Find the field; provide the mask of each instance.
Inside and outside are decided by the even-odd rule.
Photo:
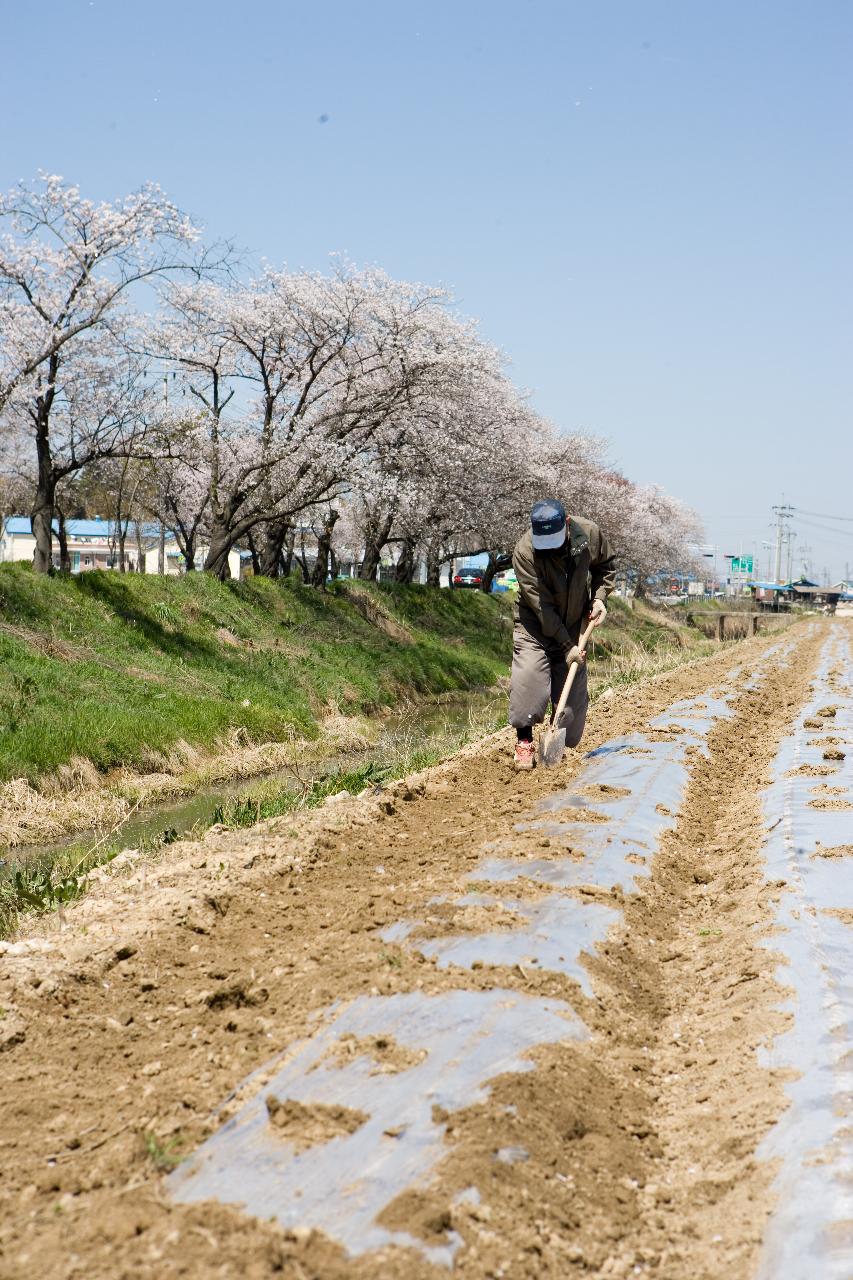
[[[87,895],[61,913],[35,920],[0,955],[3,1169],[0,1269],[5,1277],[265,1277],[436,1280],[449,1272],[464,1277],[658,1276],[667,1280],[842,1280],[851,1274],[849,1135],[851,896],[851,628],[840,621],[800,621],[780,636],[758,636],[603,691],[592,709],[584,753],[571,753],[559,770],[514,774],[506,730],[480,740],[434,768],[241,830],[215,829],[150,857],[128,853],[95,873]]]

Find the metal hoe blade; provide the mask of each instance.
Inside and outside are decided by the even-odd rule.
[[[540,736],[539,747],[539,757],[542,764],[549,769],[559,766],[562,760],[565,748],[566,728],[555,729],[550,727]]]
[[[559,766],[565,750],[566,728],[555,728],[563,715],[578,667],[578,662],[572,662],[569,667],[563,688],[547,729],[541,735],[539,741],[539,759],[544,766],[550,768]],[[588,626],[579,639],[578,646],[581,650],[585,651],[590,636],[596,624],[591,620]]]

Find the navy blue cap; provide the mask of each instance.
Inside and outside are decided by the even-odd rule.
[[[542,550],[559,548],[564,544],[567,535],[565,507],[558,499],[544,499],[536,502],[533,506],[531,512],[532,541],[535,549]]]

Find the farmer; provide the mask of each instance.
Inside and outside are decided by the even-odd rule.
[[[595,523],[578,517],[567,518],[563,504],[555,498],[536,501],[531,512],[531,526],[515,546],[512,561],[518,584],[515,612],[509,719],[517,734],[514,761],[516,770],[531,770],[534,766],[533,725],[543,721],[549,701],[556,707],[571,663],[577,661],[579,666],[558,728],[566,727],[566,746],[576,747],[582,737],[588,704],[586,654],[577,647],[583,620],[588,616],[597,627],[606,617],[605,602],[615,584],[614,557],[602,532]]]

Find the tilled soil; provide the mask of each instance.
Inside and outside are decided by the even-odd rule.
[[[510,893],[516,907],[430,901],[472,892],[468,877],[488,849],[520,858],[583,857],[583,852],[525,820],[584,768],[575,752],[557,772],[513,773],[509,734],[499,734],[434,769],[386,790],[240,833],[211,831],[203,841],[172,846],[158,865],[127,858],[78,905],[40,931],[49,949],[0,955],[2,1189],[0,1276],[159,1280],[164,1277],[424,1278],[448,1274],[421,1249],[460,1237],[453,1270],[462,1277],[658,1276],[678,1280],[753,1276],[762,1229],[772,1208],[771,1166],[756,1160],[756,1146],[785,1106],[782,1075],[760,1067],[756,1049],[784,1028],[772,951],[761,945],[783,885],[768,885],[762,873],[762,790],[782,738],[805,701],[827,623],[798,625],[782,643],[759,636],[595,704],[584,749],[642,730],[650,743],[672,741],[682,729],[648,723],[678,699],[726,691],[732,714],[711,725],[706,751],[690,748],[688,790],[658,849],[635,855],[649,875],[630,892],[580,884],[568,896],[614,908],[614,924],[584,959],[584,984],[563,971],[520,964],[441,967],[418,948],[420,937],[514,929],[522,909],[545,898],[543,883],[521,876]],[[176,1204],[164,1176],[264,1084],[264,1071],[235,1096],[240,1082],[315,1028],[317,1013],[361,996],[455,991],[516,993],[564,1002],[590,1032],[531,1049],[528,1071],[499,1074],[465,1108],[441,1116],[444,1155],[429,1178],[400,1186],[379,1215],[379,1226],[413,1236],[413,1244],[349,1256],[330,1231],[284,1228],[221,1203]],[[357,1131],[366,1114],[357,1106],[312,1105],[267,1096],[269,1123],[297,1152]],[[413,1070],[423,1055],[392,1038],[351,1036],[336,1043],[335,1061],[366,1055],[377,1074]],[[379,936],[396,921],[414,926],[405,941]]]

